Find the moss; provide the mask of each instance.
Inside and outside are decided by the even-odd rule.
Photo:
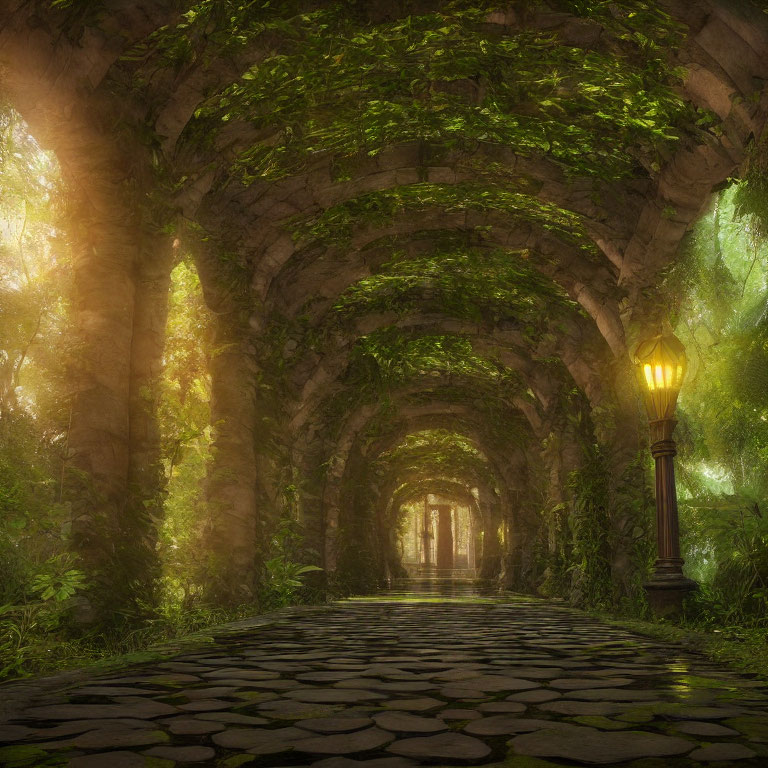
[[[16,766],[28,766],[33,764],[44,758],[48,755],[47,751],[38,747],[29,745],[20,745],[16,746],[0,747],[0,764],[13,768]]]
[[[688,650],[700,653],[714,661],[724,664],[735,671],[768,681],[768,632],[764,629],[744,630],[740,638],[726,638],[718,631],[704,631],[700,629],[666,622],[655,622],[621,618],[600,612],[591,614],[608,624],[659,640],[680,644]]]
[[[593,727],[605,730],[622,730],[629,726],[603,716],[578,716],[572,718],[573,721],[586,726]]]
[[[144,756],[145,768],[174,768],[175,762],[171,760],[150,756]]]
[[[218,762],[217,765],[223,768],[238,768],[249,763],[253,763],[257,758],[250,755],[234,755]]]
[[[768,741],[768,723],[764,718],[750,717],[736,717],[724,721],[724,725],[733,728],[741,733],[749,739],[753,739],[757,741]]]

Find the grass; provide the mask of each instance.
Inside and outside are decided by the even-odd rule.
[[[698,653],[739,673],[752,675],[762,680],[768,681],[768,632],[765,628],[731,627],[720,629],[707,629],[683,623],[679,624],[666,621],[654,622],[640,619],[620,618],[603,613],[590,613],[587,614],[599,619],[609,625],[662,641],[680,644],[687,650]]]

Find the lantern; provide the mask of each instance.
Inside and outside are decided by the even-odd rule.
[[[673,419],[677,400],[687,368],[687,363],[684,347],[673,334],[661,334],[638,345],[634,358],[648,416],[651,421],[669,420]]]

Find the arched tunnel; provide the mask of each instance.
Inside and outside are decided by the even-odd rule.
[[[635,352],[642,341],[691,330],[669,292],[695,285],[683,266],[702,221],[764,237],[748,201],[765,191],[768,60],[768,15],[760,0],[618,0],[315,2],[0,0],[0,88],[2,108],[55,171],[44,205],[69,288],[52,288],[62,319],[55,340],[40,339],[42,309],[30,344],[0,358],[10,382],[0,404],[0,422],[14,423],[37,384],[20,385],[22,366],[37,366],[48,393],[52,464],[35,481],[62,518],[61,550],[45,551],[77,577],[43,575],[37,585],[73,581],[55,630],[79,634],[157,622],[158,604],[216,611],[220,621],[297,601],[313,603],[453,579],[498,594],[554,598],[560,606],[649,615],[645,583],[672,578],[685,595],[695,587],[682,573],[670,436],[646,412]],[[34,344],[56,348],[66,336],[68,349],[48,375]],[[3,272],[10,296],[30,281],[23,253],[16,273]],[[686,414],[677,433],[685,452],[703,444]],[[690,354],[725,337],[710,330],[683,338]],[[764,272],[758,244],[739,301]],[[687,464],[682,474],[687,499],[705,497]],[[42,406],[30,404],[27,429],[43,431]],[[0,162],[10,190],[12,151],[2,150]],[[735,204],[738,214],[727,225],[717,213]],[[518,753],[580,760],[564,751]],[[639,750],[637,759],[682,753]]]

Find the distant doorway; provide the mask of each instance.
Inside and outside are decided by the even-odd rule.
[[[468,506],[448,497],[428,494],[420,500],[403,505],[401,523],[399,531],[399,549],[403,566],[410,575],[465,575],[474,577],[476,562],[476,537],[471,510]]]

